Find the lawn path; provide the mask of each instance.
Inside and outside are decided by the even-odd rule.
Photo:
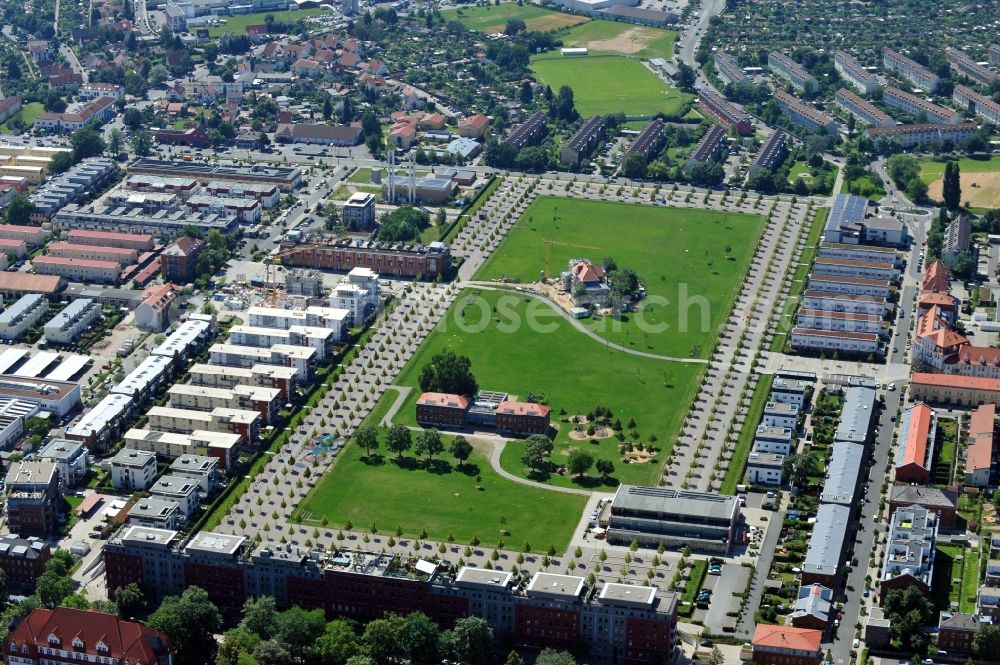
[[[585,326],[550,299],[539,294],[526,291],[516,291],[519,294],[529,296],[544,302],[558,313],[576,329],[598,342],[616,350],[629,354],[656,360],[694,364],[709,364],[707,359],[673,357],[631,349],[612,342],[592,331]],[[489,282],[470,281],[463,284],[464,287],[468,287],[494,291],[508,291],[515,292],[514,289],[498,287]]]
[[[391,426],[394,417],[402,407],[413,388],[405,386],[389,386],[386,390],[393,390],[397,392],[397,398],[386,414],[381,420],[379,425]]]

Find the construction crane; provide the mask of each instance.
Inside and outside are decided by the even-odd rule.
[[[266,271],[265,282],[265,288],[268,293],[267,301],[269,306],[274,307],[278,306],[280,288],[275,284],[275,266],[281,264],[281,259],[295,254],[302,250],[320,245],[313,243],[310,244],[298,245],[269,254],[265,264]]]

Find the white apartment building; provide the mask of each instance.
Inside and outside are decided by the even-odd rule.
[[[770,453],[751,452],[748,456],[747,465],[747,480],[750,485],[780,485],[782,477],[782,462],[786,456]]]
[[[36,453],[36,458],[42,460],[49,461],[55,464],[61,483],[66,487],[73,487],[80,483],[86,475],[89,461],[87,450],[81,442],[58,438],[52,440]]]
[[[296,368],[273,365],[255,365],[247,369],[237,367],[221,366],[199,363],[192,366],[188,371],[191,385],[195,385],[231,389],[238,385],[269,387],[279,390],[281,399],[286,402],[290,401],[293,395],[299,373]]]
[[[354,192],[345,203],[342,212],[342,221],[349,228],[357,230],[364,230],[373,228],[376,220],[375,198],[373,194],[365,192]]]
[[[881,127],[895,126],[895,120],[871,103],[845,88],[841,88],[835,94],[835,103],[860,121],[872,126]]]
[[[279,205],[281,192],[276,185],[261,183],[242,183],[230,181],[211,181],[205,186],[205,191],[214,196],[224,198],[235,198],[240,199],[251,198],[257,200],[263,208],[267,209]]]
[[[361,327],[374,315],[378,308],[380,287],[378,283],[379,277],[377,273],[368,268],[356,267],[349,272],[346,278],[336,285],[330,298],[330,307],[338,309],[346,309],[351,313],[352,323],[355,327]]]
[[[218,407],[209,412],[167,407],[152,407],[147,414],[148,426],[153,429],[190,434],[197,430],[204,430],[240,434],[242,443],[249,443],[258,439],[261,419],[260,414],[255,411],[225,408]]]
[[[899,272],[893,263],[859,261],[837,258],[819,257],[814,260],[813,275],[826,275],[853,276],[871,279],[894,281],[898,278]]]
[[[45,340],[50,343],[70,345],[101,316],[101,308],[94,300],[87,298],[78,298],[71,303],[46,323],[43,328]]]
[[[820,244],[817,257],[870,262],[895,263],[897,259],[897,251],[890,247],[884,247],[869,245],[856,245],[828,242],[824,241]]]
[[[144,491],[150,487],[155,479],[157,471],[156,456],[153,452],[129,448],[127,439],[125,445],[110,461],[112,476],[112,487],[132,491]]]
[[[961,123],[962,119],[960,115],[950,109],[934,104],[920,97],[890,86],[883,91],[883,103],[889,107],[897,109],[914,116],[922,114],[926,117],[928,122],[953,125]]]
[[[904,148],[909,148],[926,145],[936,141],[950,141],[957,145],[968,139],[978,131],[976,123],[964,123],[952,125],[947,125],[928,123],[917,124],[901,125],[894,127],[871,127],[866,130],[868,136],[875,141],[882,139],[894,141]]]
[[[995,124],[1000,124],[1000,103],[995,102],[992,98],[980,94],[964,85],[956,85],[953,94],[953,100],[971,112]]]
[[[90,82],[81,84],[77,92],[77,96],[82,100],[90,100],[102,97],[109,97],[115,99],[124,95],[124,89],[121,85],[109,83]]]
[[[777,51],[770,51],[768,55],[768,67],[770,71],[781,78],[787,80],[799,93],[812,93],[818,89],[818,82],[806,69],[791,58]]]
[[[881,354],[880,338],[878,334],[831,331],[794,327],[791,336],[792,348],[826,353],[839,352],[854,354]]]
[[[15,341],[19,339],[30,329],[37,325],[48,311],[49,305],[48,301],[42,294],[26,294],[20,298],[0,313],[0,339],[7,341]]]
[[[815,310],[800,308],[796,314],[795,325],[800,327],[818,330],[888,334],[888,327],[883,327],[883,320],[882,316],[837,311]]]
[[[340,344],[346,340],[348,335],[351,315],[347,308],[310,306],[302,310],[292,310],[280,308],[253,306],[247,310],[247,326],[254,327],[288,330],[295,326],[301,326],[330,329],[334,334],[333,341]]]
[[[170,473],[175,477],[187,478],[197,483],[199,491],[205,495],[211,495],[220,479],[219,461],[216,457],[190,454],[184,454],[174,460],[170,467]]]
[[[127,266],[136,262],[138,257],[137,251],[132,248],[123,248],[63,242],[51,242],[47,247],[47,253],[52,256],[68,258],[118,262],[121,266]]]
[[[891,286],[888,280],[877,280],[853,277],[847,277],[828,275],[810,275],[808,286],[810,290],[855,295],[868,295],[886,298],[891,294]]]
[[[244,325],[236,325],[231,328],[228,341],[233,345],[263,348],[269,348],[275,345],[285,345],[312,348],[316,353],[316,359],[321,362],[330,358],[334,351],[334,345],[336,334],[332,329],[309,326],[294,325],[287,329],[269,328]]]
[[[177,530],[185,521],[179,502],[172,499],[157,497],[145,497],[138,500],[129,511],[127,517],[129,526],[147,527],[170,530]]]
[[[179,504],[182,514],[186,517],[190,517],[198,510],[200,499],[197,482],[192,479],[169,474],[161,477],[150,486],[148,490],[151,496],[175,501]]]
[[[860,296],[807,290],[802,295],[800,303],[801,308],[816,310],[851,312],[873,315],[883,316],[889,311],[888,303],[885,297],[869,296]]]
[[[297,370],[302,380],[309,380],[315,373],[317,358],[317,351],[310,347],[282,345],[274,345],[270,349],[224,343],[215,343],[210,348],[210,363],[214,365],[221,365],[242,368],[250,368],[259,364],[266,364],[292,367]]]
[[[717,51],[714,55],[715,70],[720,79],[725,83],[736,85],[748,83],[751,81],[750,77],[745,73],[733,56],[723,51]]]
[[[843,51],[834,51],[834,65],[837,72],[842,78],[864,94],[870,94],[876,91],[879,85],[877,76],[865,69],[854,56]]]
[[[165,459],[173,459],[186,455],[210,456],[219,460],[221,469],[230,468],[235,450],[239,445],[242,437],[237,433],[199,430],[186,434],[133,428],[127,431],[123,437],[124,445],[135,450],[147,451]]]
[[[168,389],[170,404],[178,408],[210,411],[216,408],[225,408],[255,411],[261,415],[264,425],[270,425],[276,416],[281,404],[280,389],[243,385],[235,385],[230,389],[186,384],[175,384]]]
[[[810,130],[821,129],[831,134],[837,132],[837,123],[832,117],[814,108],[791,95],[779,90],[774,93],[774,98],[780,108],[790,117],[792,121]]]
[[[50,275],[57,275],[71,281],[106,283],[117,283],[121,273],[121,265],[115,261],[109,261],[67,258],[47,255],[38,255],[33,258],[31,262],[32,267],[37,274]]]
[[[934,93],[939,83],[939,77],[925,67],[905,56],[887,47],[883,47],[882,51],[884,67],[889,71],[898,74],[926,92]]]
[[[763,423],[757,427],[755,434],[752,451],[762,453],[786,455],[790,454],[792,442],[792,428],[770,425]]]
[[[989,86],[996,80],[1000,79],[1000,75],[987,67],[981,65],[974,59],[962,51],[951,47],[945,47],[945,56],[952,68],[961,74],[984,86]]]

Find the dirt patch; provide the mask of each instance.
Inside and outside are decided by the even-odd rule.
[[[529,19],[525,21],[526,29],[530,31],[539,31],[544,32],[573,26],[590,21],[585,17],[568,14],[558,13]]]
[[[996,172],[970,173],[960,173],[962,195],[961,202],[963,206],[967,200],[972,207],[983,208],[1000,208],[1000,171]],[[928,190],[928,197],[939,202],[942,198],[943,177],[930,184]]]
[[[580,44],[594,51],[608,51],[621,53],[626,55],[637,53],[645,49],[650,42],[658,36],[641,27],[633,27],[614,37],[606,39],[587,41]]]
[[[614,431],[610,428],[606,427],[597,427],[592,435],[588,433],[585,425],[581,425],[584,429],[573,429],[569,432],[569,436],[572,440],[583,441],[593,439],[603,439],[608,438],[614,435]]]
[[[625,453],[624,458],[629,464],[641,464],[650,463],[653,458],[653,454],[648,451],[643,451],[634,450],[634,451]]]

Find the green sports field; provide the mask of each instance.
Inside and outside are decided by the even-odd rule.
[[[965,157],[955,160],[928,158],[920,160],[921,178],[928,185],[943,176],[947,161],[958,161],[960,173],[977,173],[1000,172],[1000,155],[994,155],[989,157],[973,158]]]
[[[293,22],[311,16],[331,13],[327,9],[318,8],[304,9],[246,14],[221,17],[222,23],[209,27],[209,37],[217,37],[227,33],[233,35],[243,35],[247,26],[265,24],[265,18],[269,15],[273,16],[276,21],[283,22]]]
[[[559,430],[555,440],[556,448],[552,462],[565,465],[570,447],[581,448],[597,458],[611,459],[617,470],[609,480],[591,476],[578,481],[556,474],[533,477],[557,485],[611,490],[620,482],[636,484],[655,484],[663,464],[663,454],[654,455],[655,461],[638,464],[622,464],[618,449],[619,441],[611,436],[594,442],[571,439],[572,423],[559,423],[560,418],[586,414],[600,404],[611,409],[615,418],[626,424],[635,419],[635,437],[628,436],[629,441],[649,443],[650,434],[655,435],[655,447],[663,448],[673,441],[694,394],[703,365],[652,360],[612,349],[579,331],[546,304],[519,293],[469,290],[463,293],[434,334],[425,343],[397,379],[396,384],[415,388],[393,421],[414,425],[419,370],[435,353],[447,348],[471,358],[473,371],[482,389],[499,390],[523,397],[528,391],[545,393],[552,411],[552,418]],[[504,468],[515,475],[531,477],[520,461],[522,441],[509,442],[501,461]]]
[[[612,256],[620,267],[632,267],[649,293],[641,313],[643,322],[666,330],[651,333],[634,315],[627,315],[622,323],[603,318],[589,323],[593,330],[613,342],[637,350],[677,357],[708,357],[719,328],[730,311],[765,220],[757,215],[602,201],[541,197],[534,201],[476,277],[481,280],[508,277],[523,282],[534,282],[545,267],[546,241],[551,241],[551,271],[554,275],[566,269],[569,258],[588,258],[595,263]],[[684,308],[681,302],[704,302],[705,308],[694,306]],[[707,322],[702,317],[703,310],[708,315]]]
[[[557,52],[540,55],[533,58],[531,66],[540,81],[547,84],[554,90],[565,84],[573,89],[576,107],[579,113],[584,116],[622,112],[632,115],[653,115],[657,113],[675,114],[690,96],[667,85],[637,60],[615,55],[591,55],[580,57],[566,57]]]
[[[973,211],[980,214],[986,210],[1000,207],[1000,156],[988,157],[967,157],[958,159],[962,194],[961,201],[963,205],[968,205]],[[920,161],[920,177],[929,187],[928,195],[931,199],[940,200],[946,159],[928,158]]]
[[[611,53],[643,58],[659,58],[670,59],[673,54],[673,47],[677,32],[605,20],[595,20],[574,27],[566,32],[561,38],[565,46],[587,48],[593,53]]]
[[[589,22],[589,18],[551,10],[529,4],[520,5],[511,2],[498,5],[470,6],[447,10],[441,13],[446,20],[459,20],[467,29],[491,34],[504,31],[507,21],[514,18],[524,20],[527,30],[543,32],[565,28]]]

